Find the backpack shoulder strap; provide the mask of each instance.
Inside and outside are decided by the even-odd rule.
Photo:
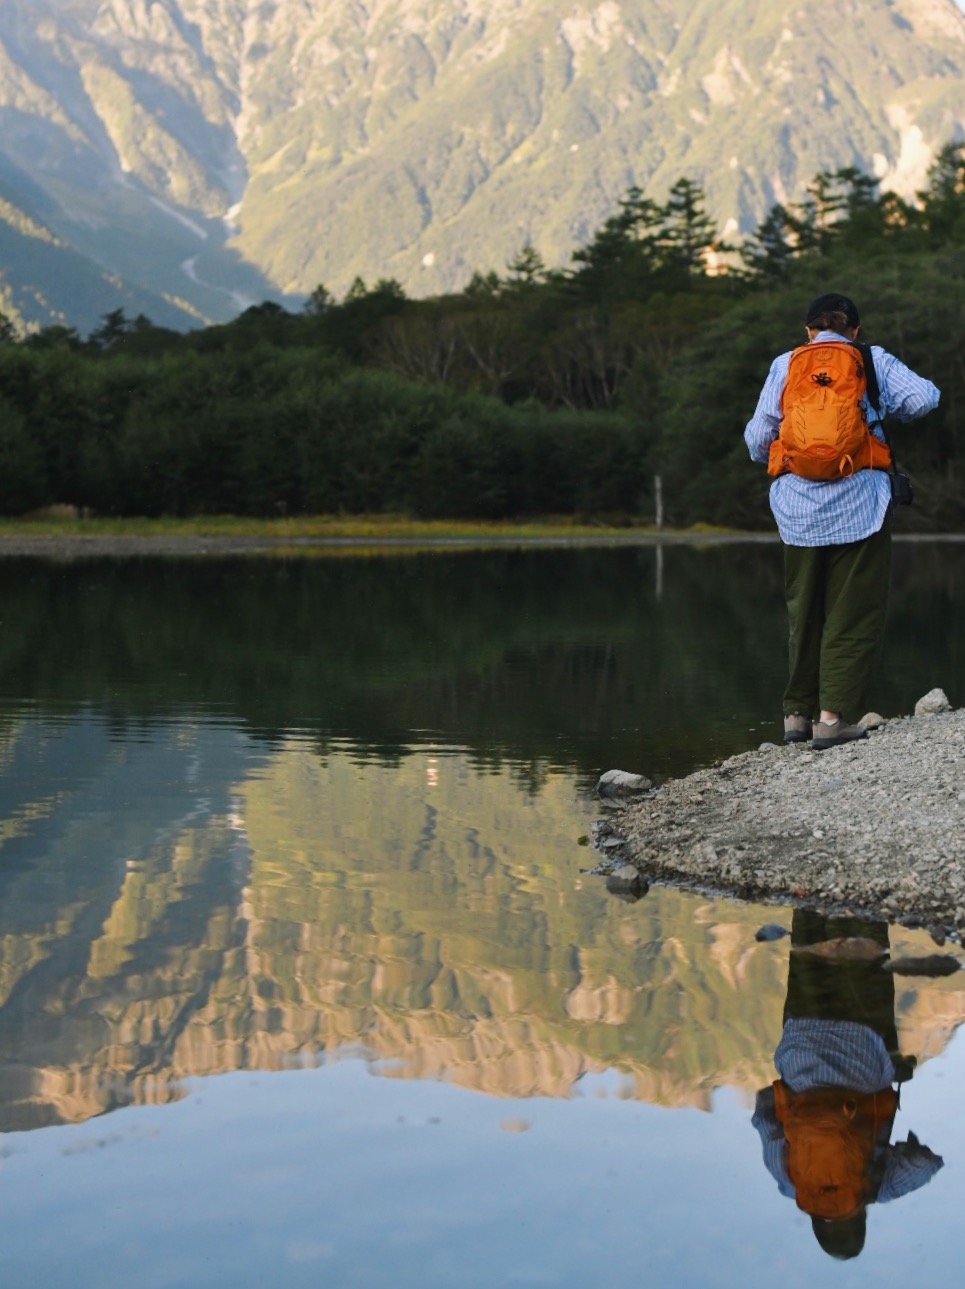
[[[885,426],[885,420],[880,407],[880,390],[870,345],[864,343],[852,342],[854,346],[861,354],[865,370],[868,401],[877,417],[875,424],[879,428],[891,455],[891,463],[887,470],[890,475],[895,475],[899,472],[893,448]]]
[[[880,390],[872,354],[871,347],[865,343],[852,342],[861,355],[865,372],[868,401],[878,418],[880,424],[883,420],[880,408]]]

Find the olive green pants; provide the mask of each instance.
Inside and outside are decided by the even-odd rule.
[[[784,712],[816,717],[821,709],[843,713],[847,720],[859,721],[884,634],[891,566],[891,528],[887,520],[880,531],[860,541],[843,545],[812,547],[785,546],[785,589],[789,621],[789,681],[784,696]]]

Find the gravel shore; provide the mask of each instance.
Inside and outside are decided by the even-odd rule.
[[[597,871],[605,873],[622,864],[632,864],[644,878],[731,893],[743,899],[806,904],[835,912],[849,911],[927,927],[958,939],[965,933],[965,710],[889,720],[862,740],[815,753],[807,743],[779,747],[771,744],[666,784],[608,814],[594,826],[593,841],[604,857]]]

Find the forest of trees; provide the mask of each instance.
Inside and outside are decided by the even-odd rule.
[[[940,386],[942,405],[927,421],[891,433],[899,460],[916,481],[916,504],[907,522],[927,530],[965,528],[965,346],[965,144],[942,150],[917,201],[904,201],[855,168],[819,174],[798,206],[777,206],[739,247],[718,244],[699,186],[681,178],[661,204],[634,188],[566,270],[548,270],[532,247],[524,247],[502,275],[477,273],[461,293],[414,301],[392,280],[355,284],[340,302],[320,285],[297,315],[269,302],[250,308],[230,323],[181,334],[115,311],[86,339],[62,325],[20,336],[0,318],[0,514],[17,515],[58,503],[95,515],[194,515],[393,514],[494,519],[558,514],[647,524],[654,517],[653,480],[661,476],[667,523],[769,527],[765,475],[748,460],[741,434],[774,354],[803,341],[803,312],[810,298],[832,288],[852,295],[864,315],[864,339],[884,346]]]

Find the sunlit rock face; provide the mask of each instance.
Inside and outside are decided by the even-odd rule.
[[[952,0],[875,0],[850,6],[840,23],[816,24],[810,6],[673,0],[554,0],[536,7],[503,0],[378,0],[363,7],[347,0],[7,0],[0,11],[0,219],[12,238],[36,228],[160,297],[157,304],[189,316],[226,316],[264,293],[307,293],[321,282],[340,294],[356,277],[396,276],[412,294],[462,287],[474,270],[499,270],[528,241],[554,266],[589,239],[634,182],[660,198],[682,174],[703,183],[717,226],[731,233],[752,228],[773,203],[799,200],[817,171],[858,164],[907,196],[920,188],[936,149],[962,134],[965,16]]]
[[[612,1095],[707,1109],[715,1087],[731,1086],[747,1097],[771,1079],[787,984],[788,941],[756,942],[762,910],[658,889],[631,906],[611,898],[598,880],[581,875],[576,838],[594,804],[578,796],[570,777],[547,774],[525,789],[513,769],[475,767],[465,755],[409,755],[396,764],[360,763],[348,751],[320,753],[295,740],[245,764],[237,737],[177,727],[121,754],[95,727],[64,732],[55,740],[57,793],[4,801],[0,916],[0,1132],[78,1121],[126,1105],[177,1100],[187,1078],[238,1070],[278,1070],[335,1059],[362,1059],[381,1077],[443,1079],[495,1097]],[[952,978],[898,983],[896,1005],[902,1051],[924,1058],[939,1053],[965,1014],[965,985]],[[17,782],[18,749],[37,757],[38,731],[28,724],[7,732],[1,749],[8,782]],[[892,931],[895,956],[933,950],[925,933]],[[144,785],[164,783],[163,803],[146,819]],[[109,815],[111,843],[102,845],[95,821]]]

